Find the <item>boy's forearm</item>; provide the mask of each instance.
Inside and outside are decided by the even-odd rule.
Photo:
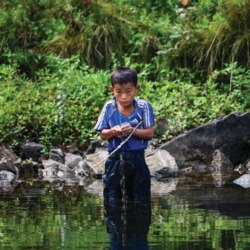
[[[153,138],[154,137],[154,133],[155,129],[154,127],[149,127],[151,128],[140,129],[136,129],[134,133],[134,137],[135,136],[142,139],[149,139],[149,140]]]
[[[121,134],[121,132],[119,131],[117,131],[116,127],[112,127],[114,128],[106,129],[105,129],[100,132],[100,136],[102,140],[108,140],[114,137],[120,136]]]
[[[154,135],[155,128],[154,127],[150,127],[150,128],[141,129],[137,129],[135,130],[133,135],[139,138],[144,139],[152,139]],[[118,128],[112,127],[114,128],[106,129],[105,129],[100,132],[100,136],[102,140],[108,140],[114,137],[121,136],[123,132],[118,130],[116,129]],[[129,136],[130,133],[125,134],[128,136]]]

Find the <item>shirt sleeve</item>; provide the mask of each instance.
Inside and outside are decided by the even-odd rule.
[[[108,104],[105,104],[98,118],[96,125],[94,126],[94,130],[95,130],[99,132],[103,131],[102,130],[110,128],[109,124],[108,123]]]
[[[153,109],[151,104],[147,102],[146,101],[143,108],[144,110],[143,115],[144,127],[146,128],[155,126],[155,118]]]

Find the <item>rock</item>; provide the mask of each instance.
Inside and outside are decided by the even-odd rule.
[[[78,176],[88,176],[92,174],[94,174],[94,172],[91,172],[90,174],[88,165],[85,160],[84,160],[80,162],[79,161],[79,166],[74,169],[74,171],[77,177]]]
[[[19,176],[21,177],[25,176],[23,177],[34,177],[38,176],[38,169],[41,168],[41,164],[38,163],[31,160],[27,160],[23,162],[22,162],[21,166],[17,169],[19,169]]]
[[[177,164],[180,169],[184,167],[186,162],[190,161],[199,160],[203,162],[209,166],[213,158],[212,153],[213,155],[214,150],[218,149],[231,161],[234,166],[243,162],[247,159],[249,159],[250,145],[250,112],[242,113],[235,113],[225,116],[224,116],[185,133],[162,145],[160,148],[168,151],[175,159]]]
[[[14,172],[12,173],[17,173],[18,171],[17,167],[15,165],[13,161],[12,163],[12,161],[5,158],[2,158],[0,161],[0,170],[4,170]]]
[[[16,174],[18,174],[18,170],[17,166],[19,166],[21,162],[21,158],[16,155],[12,150],[12,149],[4,145],[1,145],[0,148],[0,170],[4,170],[12,172]]]
[[[8,161],[14,162],[12,163],[14,164],[19,164],[21,162],[21,158],[16,155],[11,148],[5,145],[1,145],[0,148],[0,160],[4,158],[5,159]]]
[[[69,166],[71,169],[75,168],[79,166],[79,161],[80,163],[83,159],[82,156],[70,153],[66,153],[65,158],[65,165]]]
[[[42,154],[42,152],[44,148],[44,146],[40,144],[33,142],[26,142],[22,147],[23,154],[23,158],[26,159],[32,159],[34,161],[38,161]]]
[[[220,172],[227,173],[227,174],[231,172],[232,172],[234,167],[231,161],[219,150],[215,150],[212,155],[213,157],[211,164],[216,172]]]
[[[51,168],[59,169],[58,168],[58,167],[60,163],[55,161],[51,159],[47,160],[43,160],[42,163],[42,164],[44,168],[44,169]]]
[[[95,153],[86,155],[86,158],[84,159],[86,164],[86,172],[89,172],[91,176],[92,175],[102,175],[103,171],[104,173],[105,161],[108,156],[108,152],[106,148],[97,148]]]
[[[214,184],[219,187],[220,187],[230,181],[232,181],[229,179],[233,178],[233,173],[234,175],[233,168],[234,168],[233,165],[229,159],[219,150],[215,150],[213,153],[213,159],[211,163],[211,164],[214,169],[213,173],[212,171],[212,176],[214,180]]]
[[[15,179],[16,175],[11,172],[5,170],[1,170],[3,171],[0,171],[0,180],[3,180],[11,182],[12,181]]]
[[[50,178],[54,178],[57,177],[58,168],[53,167],[49,166],[51,167],[46,167],[45,169],[41,169],[40,172],[42,175],[42,177]]]
[[[181,170],[182,173],[191,173],[204,174],[212,171],[213,170],[210,166],[206,165],[203,161],[199,160],[195,160],[191,161],[188,161],[184,164],[182,169]]]
[[[242,175],[243,174],[247,172],[247,168],[243,165],[245,164],[240,164],[234,168],[234,172],[235,171]]]
[[[151,176],[158,176],[158,174],[165,176],[170,176],[178,172],[178,167],[174,158],[165,150],[161,149],[157,149],[153,150],[149,148],[148,150],[147,148],[145,155],[145,159],[150,171]]]
[[[92,142],[91,142],[85,153],[87,156],[87,154],[91,154],[95,153],[97,147],[98,148],[102,147],[102,146],[100,141],[94,141]]]
[[[250,186],[250,174],[245,174],[243,175],[237,179],[232,182],[243,187],[244,188],[249,188]]]
[[[51,149],[49,155],[49,159],[51,159],[64,164],[65,160],[64,159],[64,155],[63,151],[59,148],[55,148],[57,149]]]

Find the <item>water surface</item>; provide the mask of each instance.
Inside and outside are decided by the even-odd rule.
[[[44,183],[34,180],[19,183],[12,191],[1,190],[0,197],[0,249],[111,249],[111,247],[127,249],[179,249],[184,250],[197,249],[232,249],[243,250],[250,249],[250,189],[245,189],[234,184],[221,187],[216,187],[211,184],[179,183],[171,192],[153,191],[150,203],[139,204],[128,203],[126,209],[120,204],[105,204],[101,196],[88,193],[83,186],[65,186],[61,183]]]

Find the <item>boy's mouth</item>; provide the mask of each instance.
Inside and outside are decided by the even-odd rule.
[[[120,101],[121,105],[128,105],[130,103],[127,101],[121,101],[121,103]]]

